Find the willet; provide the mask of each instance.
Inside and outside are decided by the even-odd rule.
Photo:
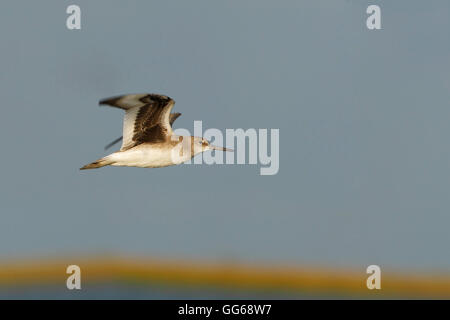
[[[209,150],[234,151],[230,149],[211,145],[205,138],[190,136],[179,136],[174,134],[171,125],[182,114],[178,113],[170,113],[176,101],[166,96],[157,94],[131,94],[100,100],[99,105],[107,105],[125,110],[123,125],[123,140],[120,150],[82,167],[81,170],[98,168],[109,165],[116,166],[128,166],[154,168],[175,165],[185,162],[198,154]],[[120,141],[122,137],[109,144],[106,148]]]

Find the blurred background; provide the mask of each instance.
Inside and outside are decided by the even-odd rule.
[[[449,1],[354,1],[350,0],[280,1],[56,1],[3,1],[0,12],[0,88],[3,113],[0,122],[2,149],[0,172],[0,298],[305,298],[450,297],[450,233],[450,150],[448,146],[450,82]],[[139,92],[165,93],[177,102],[173,111],[183,113],[174,126],[193,131],[193,120],[203,120],[203,128],[280,128],[280,170],[276,176],[259,176],[259,165],[186,165],[157,169],[109,167],[82,172],[78,168],[105,155],[103,146],[122,134],[122,110],[97,107],[98,100],[114,95]],[[67,265],[78,264],[82,271],[82,290],[66,289]],[[372,3],[381,6],[381,30],[366,29],[366,7]],[[382,269],[382,290],[366,289],[367,266],[376,264]],[[81,30],[66,29],[66,8],[73,3],[81,7]]]

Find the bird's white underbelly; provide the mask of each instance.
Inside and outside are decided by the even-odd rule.
[[[128,150],[111,154],[108,158],[114,162],[110,165],[117,166],[123,166],[146,167],[163,167],[178,164],[183,162],[187,160],[182,161],[177,159],[173,159],[171,151],[167,149],[151,148],[133,148]]]

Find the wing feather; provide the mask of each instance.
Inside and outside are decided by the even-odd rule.
[[[131,94],[104,99],[99,102],[100,105],[108,105],[122,109],[126,111],[123,124],[123,142],[120,150],[126,150],[142,143],[148,142],[151,143],[166,141],[172,134],[172,130],[171,125],[180,114],[176,113],[172,115],[170,113],[174,105],[175,101],[168,97],[163,95],[153,94]]]
[[[171,126],[172,126],[176,119],[180,116],[181,116],[181,113],[171,113],[170,116],[169,121]],[[113,141],[107,145],[106,145],[104,149],[106,150],[108,149],[117,143],[123,140],[123,136],[121,136]]]

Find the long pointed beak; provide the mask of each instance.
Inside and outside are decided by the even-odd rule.
[[[235,151],[233,149],[229,149],[227,148],[221,147],[210,145],[209,144],[209,148],[212,150],[226,151],[233,152]]]

